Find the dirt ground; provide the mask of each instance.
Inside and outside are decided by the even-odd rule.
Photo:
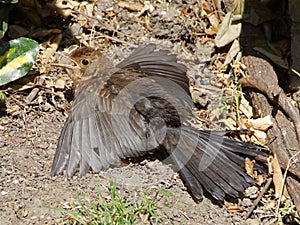
[[[116,180],[121,196],[134,200],[139,192],[151,193],[158,188],[165,189],[175,196],[161,196],[159,203],[162,207],[159,213],[165,224],[260,224],[260,220],[256,217],[245,221],[242,217],[245,213],[228,213],[225,206],[218,206],[206,198],[198,204],[193,201],[187,191],[179,177],[168,165],[163,165],[160,161],[145,160],[138,164],[131,164],[123,167],[111,169],[101,172],[100,175],[90,174],[82,178],[75,177],[69,180],[65,180],[64,176],[54,177],[49,176],[52,160],[60,130],[66,118],[62,113],[53,109],[43,113],[41,106],[19,118],[14,118],[7,116],[1,117],[1,187],[0,224],[55,224],[54,219],[60,217],[60,213],[49,209],[44,206],[59,207],[75,204],[77,196],[84,192],[93,197],[99,192],[105,195],[104,187],[108,187],[109,180]],[[247,209],[251,205],[251,201],[248,197],[239,203]]]
[[[242,219],[258,194],[257,188],[250,188],[245,198],[238,201],[239,208],[245,209],[234,213],[228,213],[227,206],[233,203],[226,202],[222,205],[213,204],[207,197],[201,203],[195,203],[191,198],[181,180],[169,165],[164,165],[160,161],[147,158],[137,163],[131,163],[123,167],[110,169],[99,174],[90,174],[81,178],[77,177],[67,180],[62,176],[54,177],[49,177],[51,165],[60,131],[68,114],[72,98],[69,93],[71,88],[70,80],[63,70],[51,66],[42,74],[37,74],[46,80],[37,97],[30,103],[25,102],[26,98],[32,89],[20,90],[10,90],[6,104],[7,111],[2,113],[0,119],[0,191],[0,224],[56,224],[61,214],[46,207],[61,207],[75,204],[77,196],[84,192],[90,196],[95,197],[98,191],[104,195],[110,181],[115,179],[121,196],[130,199],[136,199],[139,192],[152,193],[159,188],[169,191],[174,196],[160,196],[159,205],[163,208],[158,212],[165,224],[274,224],[274,204],[270,202],[269,208],[260,206],[248,220]],[[70,19],[63,21],[63,37],[58,51],[62,51],[71,44],[81,45],[88,44],[102,49],[117,62],[129,54],[133,46],[137,46],[143,43],[154,43],[169,49],[179,55],[179,59],[189,67],[188,74],[195,88],[194,93],[199,104],[208,106],[203,110],[197,110],[202,119],[201,127],[216,128],[215,124],[211,122],[216,116],[213,103],[220,94],[222,85],[212,71],[212,57],[223,57],[214,52],[214,45],[210,42],[203,42],[204,34],[204,24],[200,17],[200,3],[195,0],[185,1],[194,7],[188,7],[180,1],[151,1],[153,9],[148,9],[143,12],[145,5],[138,1],[133,2],[126,6],[104,0],[92,4],[98,9],[91,12],[83,6],[79,11],[85,13],[74,13]],[[67,84],[63,89],[56,89],[53,84],[59,78],[64,79]],[[41,67],[45,67],[41,60],[34,70],[39,72]],[[59,55],[53,55],[53,62],[60,62]],[[99,21],[86,16],[89,12]],[[55,27],[49,20],[50,27]]]

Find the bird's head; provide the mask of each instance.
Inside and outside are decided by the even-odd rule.
[[[71,64],[52,64],[55,66],[61,67],[65,69],[72,80],[73,82],[73,86],[75,90],[77,89],[78,85],[86,71],[92,64],[94,62],[99,58],[99,51],[95,50],[94,48],[88,47],[82,47],[76,49],[72,51],[67,55],[62,55],[72,62],[72,66]]]

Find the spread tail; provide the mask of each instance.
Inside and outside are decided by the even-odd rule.
[[[172,149],[169,151],[170,158],[177,167],[177,169],[185,182],[190,192],[195,199],[199,200],[202,198],[204,191],[209,193],[214,199],[223,201],[226,195],[237,199],[242,192],[254,181],[251,177],[247,175],[245,171],[242,167],[245,162],[245,157],[250,156],[256,156],[264,153],[260,151],[263,148],[250,143],[246,143],[226,138],[221,135],[217,132],[198,130],[194,128],[183,126],[180,131],[176,129],[169,130],[164,145],[167,150]],[[256,168],[261,169],[257,165]]]

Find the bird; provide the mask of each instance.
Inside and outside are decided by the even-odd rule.
[[[216,131],[199,129],[190,122],[195,117],[193,111],[194,104],[191,99],[186,66],[178,62],[176,55],[167,50],[162,50],[152,43],[137,48],[126,58],[116,65],[102,53],[90,47],[81,47],[70,53],[69,57],[74,65],[63,65],[73,81],[74,99],[70,113],[61,131],[51,169],[51,176],[56,176],[64,172],[69,179],[76,173],[83,176],[90,171],[97,173],[104,169],[112,166],[123,159],[134,157],[140,157],[150,152],[163,151],[166,155],[164,162],[172,164],[174,169],[178,172],[189,192],[195,201],[201,201],[206,193],[217,201],[223,201],[227,197],[235,199],[240,197],[244,192],[255,181],[245,171],[243,167],[246,157],[253,157],[264,154],[264,148],[251,143],[247,143],[227,137],[228,131]]]

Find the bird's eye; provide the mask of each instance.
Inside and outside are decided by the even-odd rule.
[[[89,64],[89,60],[85,59],[84,59],[80,62],[84,65],[88,65]]]

